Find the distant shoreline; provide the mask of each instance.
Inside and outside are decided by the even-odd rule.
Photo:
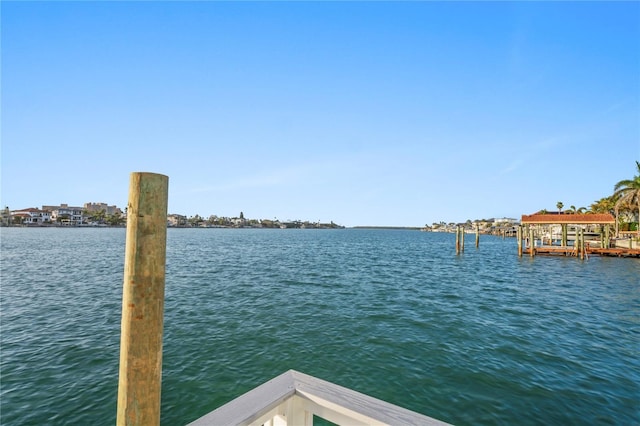
[[[351,227],[351,229],[380,229],[399,230],[419,230],[423,228],[419,227],[412,227],[392,226],[353,226],[355,227]]]
[[[107,229],[118,228],[125,229],[127,225],[59,225],[49,224],[27,225],[25,224],[17,225],[11,224],[13,225],[2,225],[0,228],[22,228],[39,229],[43,228],[70,229]],[[418,231],[422,229],[421,227],[384,226],[372,226],[367,225],[363,226],[357,226],[349,227],[345,226],[327,227],[289,228],[283,228],[286,229],[362,229],[385,230],[413,230]],[[203,226],[199,227],[191,226],[167,226],[168,229],[284,229],[282,228],[271,227],[233,226],[224,226],[216,225],[214,226]]]

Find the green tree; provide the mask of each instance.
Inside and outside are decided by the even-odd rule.
[[[613,197],[617,199],[615,206],[616,222],[616,228],[618,225],[618,216],[620,208],[627,205],[633,213],[633,205],[637,204],[638,216],[640,220],[640,162],[636,160],[636,170],[638,174],[631,179],[622,180],[615,184]],[[618,233],[618,229],[616,229],[616,234]]]
[[[559,213],[562,213],[562,209],[564,205],[561,201],[558,201],[556,205],[556,206],[558,209]]]
[[[616,201],[613,196],[608,196],[610,197],[605,197],[595,202],[590,205],[590,211],[593,213],[600,214],[607,213],[611,214],[615,214],[615,207]]]
[[[188,219],[189,224],[193,227],[199,227],[200,225],[204,220],[202,217],[197,214]]]

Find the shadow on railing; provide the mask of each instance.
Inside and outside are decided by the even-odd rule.
[[[257,387],[193,422],[188,426],[221,426],[225,425],[270,426],[312,426],[314,415],[339,425],[446,425],[446,423],[351,390],[290,369],[289,371]]]

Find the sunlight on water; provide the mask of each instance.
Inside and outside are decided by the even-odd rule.
[[[517,258],[515,240],[483,236],[479,250],[469,246],[461,256],[455,256],[454,235],[410,231],[356,230],[280,230],[170,229],[168,235],[162,404],[162,424],[185,424],[288,369],[295,369],[454,424],[638,424],[640,420],[640,342],[640,261],[634,259]],[[77,424],[111,424],[115,422],[125,230],[119,229],[3,229],[1,233],[1,396],[3,425]]]

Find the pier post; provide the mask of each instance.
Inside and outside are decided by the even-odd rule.
[[[460,254],[460,227],[458,226],[456,226],[456,254]]]
[[[576,233],[577,233],[578,243],[578,250],[580,259],[583,260],[584,258],[584,252],[585,248],[584,243],[584,231],[581,227]]]
[[[128,206],[122,308],[120,359],[116,425],[120,426],[141,425],[160,425],[160,404],[162,361],[162,344],[166,251],[168,188],[168,177],[160,174],[135,172],[131,174]]]
[[[523,232],[522,225],[519,225],[517,229],[517,238],[518,256],[521,257],[522,257],[523,252],[522,248]]]
[[[480,226],[476,225],[475,243],[475,247],[478,248],[479,246],[479,227]]]
[[[534,257],[535,253],[535,248],[534,233],[533,226],[530,226],[529,229],[530,256],[533,257]]]
[[[606,248],[610,248],[610,227],[609,225],[605,225],[605,242]]]
[[[461,235],[461,239],[460,237],[461,243],[461,252],[464,252],[464,246],[465,234],[465,230],[463,226],[462,225],[460,229]]]
[[[567,228],[567,224],[562,224],[561,226],[562,232],[562,234],[561,239],[562,237],[561,245],[565,248],[568,244]]]

